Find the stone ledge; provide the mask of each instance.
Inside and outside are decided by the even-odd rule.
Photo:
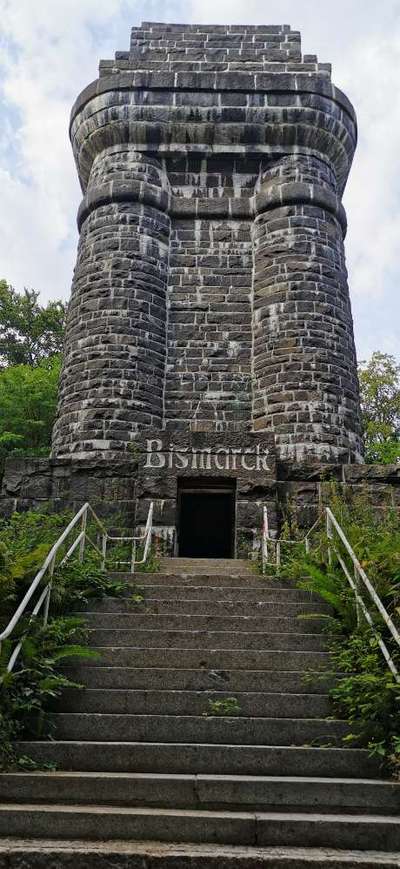
[[[168,214],[172,217],[224,217],[228,218],[235,217],[251,218],[266,211],[291,205],[308,205],[328,211],[338,219],[344,236],[347,229],[347,222],[345,210],[338,196],[322,187],[299,182],[291,182],[275,185],[266,191],[262,190],[253,197],[237,199],[230,197],[199,199],[174,196],[149,183],[133,180],[128,183],[113,182],[92,188],[84,197],[79,208],[77,220],[79,230],[91,212],[99,207],[120,202],[140,202]]]
[[[356,463],[352,464],[338,463],[328,463],[324,464],[307,462],[301,463],[279,461],[277,468],[279,482],[295,482],[326,483],[332,481],[351,484],[376,483],[384,483],[400,486],[400,464],[370,464]]]
[[[131,202],[133,201],[142,203],[164,212],[168,211],[170,206],[170,197],[166,191],[148,182],[139,181],[132,179],[129,183],[125,182],[112,182],[100,185],[92,188],[85,194],[78,211],[77,221],[79,232],[83,223],[91,212],[97,208],[111,203],[126,202]]]
[[[317,74],[303,73],[271,73],[263,72],[251,73],[238,71],[226,72],[155,72],[149,71],[137,72],[131,71],[102,77],[91,82],[80,94],[72,107],[70,119],[70,127],[80,111],[91,99],[110,91],[143,89],[176,91],[183,90],[194,91],[205,90],[220,91],[281,92],[285,93],[292,92],[298,95],[302,93],[315,93],[325,97],[338,104],[356,126],[356,114],[351,102],[341,90],[337,88],[326,78]]]
[[[300,182],[288,182],[274,185],[256,194],[252,202],[254,214],[259,214],[269,210],[288,205],[298,205],[309,204],[315,207],[319,207],[332,213],[338,220],[345,236],[347,228],[347,222],[345,210],[338,196],[333,192],[319,185]]]

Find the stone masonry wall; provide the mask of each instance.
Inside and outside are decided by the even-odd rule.
[[[247,427],[251,412],[252,385],[251,380],[251,303],[252,255],[249,223],[237,221],[187,220],[172,222],[169,282],[169,303],[168,344],[165,399],[165,424],[167,428],[218,430]]]
[[[193,474],[192,468],[172,472],[167,463],[164,468],[146,473],[140,472],[143,438],[139,441],[137,454],[124,460],[104,458],[90,459],[41,459],[11,458],[7,460],[0,492],[0,516],[8,517],[15,510],[22,511],[30,509],[77,510],[88,499],[100,515],[119,526],[130,528],[145,521],[150,501],[155,501],[155,523],[157,529],[170,528],[170,540],[173,541],[176,518],[176,497],[178,476]],[[271,529],[278,532],[288,514],[296,519],[297,524],[304,529],[310,528],[318,516],[322,505],[327,502],[333,485],[345,495],[364,495],[379,510],[394,507],[400,511],[400,465],[327,464],[279,462],[272,474],[262,469],[258,472],[244,472],[238,460],[236,470],[223,471],[223,475],[237,478],[237,536],[245,535],[250,542],[260,535],[262,507],[267,504]],[[244,452],[252,437],[257,443],[257,435],[234,433],[230,436],[232,443]],[[193,435],[176,432],[174,443],[177,448]],[[200,477],[208,476],[212,479],[215,470],[207,470],[204,463],[199,469]],[[212,444],[217,436],[209,441],[206,432],[200,444]],[[266,436],[273,445],[272,435],[261,435],[260,441]],[[157,437],[165,438],[167,433],[156,432]]]
[[[377,511],[394,508],[400,511],[400,465],[330,464],[319,465],[306,463],[280,462],[278,466],[277,473],[278,478],[276,491],[279,507],[280,523],[288,516],[293,517],[300,528],[309,529],[316,520],[324,504],[328,504],[334,490],[347,498],[360,497],[367,498]]]
[[[356,119],[350,101],[330,81],[330,64],[320,64],[314,55],[301,56],[300,34],[286,26],[233,26],[145,24],[133,29],[130,52],[117,52],[114,60],[101,62],[99,79],[84,89],[72,110],[70,134],[84,197],[78,216],[81,236],[68,323],[58,416],[53,441],[53,456],[97,457],[123,455],[143,430],[151,428],[210,431],[250,431],[274,433],[281,459],[356,462],[361,459],[358,399],[352,326],[343,249],[345,218],[341,200],[356,145]]]
[[[362,449],[355,348],[343,244],[345,217],[337,192],[336,178],[327,165],[315,157],[291,156],[282,159],[263,174],[256,206],[258,213],[253,226],[254,253],[254,426],[256,430],[273,430],[281,457],[304,460],[310,455],[323,461],[335,458],[350,461],[361,460]]]
[[[85,207],[80,216],[82,227],[72,295],[69,308],[59,400],[61,410],[54,429],[53,448],[55,454],[72,452],[78,456],[95,451],[114,451],[126,447],[141,426],[160,425],[162,420],[166,334],[166,302],[170,223],[162,197],[164,177],[157,161],[136,153],[133,149],[119,146],[106,149],[93,163]],[[110,202],[110,190],[118,184],[121,195],[119,202]]]

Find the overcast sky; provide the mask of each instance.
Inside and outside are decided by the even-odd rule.
[[[358,357],[363,359],[376,349],[400,355],[400,0],[240,0],[0,0],[0,275],[20,290],[26,285],[40,290],[43,298],[68,298],[77,245],[76,212],[81,197],[67,132],[70,108],[76,96],[96,76],[99,58],[112,58],[115,50],[128,50],[131,26],[146,20],[178,22],[289,24],[302,32],[303,50],[333,64],[333,81],[348,94],[355,106],[359,123],[359,145],[344,199],[350,225],[346,242]]]

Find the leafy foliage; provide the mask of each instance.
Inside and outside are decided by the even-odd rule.
[[[236,697],[228,697],[220,700],[208,700],[208,710],[203,714],[207,717],[212,716],[229,716],[238,715],[240,712],[240,706]]]
[[[152,544],[149,548],[148,554],[146,560],[143,564],[138,564],[135,569],[137,573],[156,573],[160,571],[160,558],[158,553]],[[138,559],[141,559],[143,556],[143,552],[141,548],[140,548],[137,555]]]
[[[69,612],[82,608],[89,599],[102,597],[107,594],[115,596],[125,592],[126,584],[119,580],[111,580],[98,565],[96,558],[88,554],[83,565],[76,559],[70,560],[63,566],[59,563],[54,573],[51,603],[51,617],[45,628],[40,617],[27,616],[19,625],[17,633],[3,643],[0,658],[0,767],[33,765],[29,758],[17,756],[12,746],[13,740],[34,734],[51,734],[50,721],[46,714],[49,703],[54,701],[66,687],[76,687],[60,669],[66,659],[94,656],[94,652],[87,647],[87,634],[84,619],[68,616]],[[0,609],[3,627],[29,587],[52,546],[72,517],[67,514],[32,513],[14,514],[11,519],[0,524]],[[23,642],[15,670],[8,674],[7,665],[18,638]],[[66,544],[60,558],[66,553]],[[48,582],[48,576],[42,582]]]
[[[0,683],[1,697],[0,720],[0,733],[4,739],[0,755],[0,768],[7,768],[11,765],[29,767],[34,765],[27,756],[19,757],[13,747],[13,742],[20,738],[44,736],[51,734],[51,720],[46,715],[48,703],[57,699],[65,688],[81,687],[59,671],[60,664],[65,660],[93,657],[97,654],[85,646],[87,637],[83,619],[71,617],[61,617],[53,620],[44,628],[39,618],[33,618],[21,625],[19,632],[22,642],[20,657],[20,663],[15,672],[7,672],[6,668],[14,643],[9,640],[4,643],[0,660]]]
[[[56,410],[58,381],[61,363],[61,355],[66,309],[61,301],[50,301],[44,306],[39,305],[39,292],[26,289],[20,294],[4,280],[0,280],[0,471],[9,455],[24,455],[45,456],[49,454],[52,429]]]
[[[384,758],[388,755],[395,759],[396,753],[400,763],[400,685],[385,666],[379,649],[377,637],[369,630],[361,626],[345,639],[338,637],[332,644],[332,660],[336,671],[344,674],[330,690],[338,711],[345,714],[352,727],[352,733],[346,737],[346,741],[366,745],[372,753]]]
[[[40,568],[51,547],[69,522],[71,517],[68,513],[55,514],[31,511],[22,514],[14,513],[9,520],[0,520],[0,626],[4,627],[10,615],[29,587],[34,577]]]
[[[39,293],[31,289],[24,289],[23,293],[18,292],[4,280],[0,280],[0,367],[11,366],[34,366],[46,359],[61,352],[66,311],[66,306],[60,301],[49,301],[46,306],[41,306],[38,301]]]
[[[366,461],[372,463],[395,463],[400,461],[400,366],[393,356],[375,351],[367,363],[361,363],[359,370],[359,376]]]
[[[336,677],[331,692],[337,712],[351,724],[351,734],[346,739],[365,746],[373,753],[391,762],[392,769],[400,769],[400,686],[391,673],[378,646],[379,637],[383,638],[393,659],[400,671],[400,656],[398,648],[380,615],[363,586],[359,586],[359,592],[374,620],[374,628],[369,627],[357,608],[354,594],[332,550],[331,564],[328,555],[330,542],[323,530],[314,535],[312,548],[309,556],[300,542],[294,546],[282,546],[281,572],[296,579],[299,586],[317,595],[330,605],[332,614],[327,620],[330,633],[330,646],[332,662],[332,676]],[[376,510],[364,495],[344,499],[333,485],[328,503],[391,618],[398,623],[400,611],[400,526],[398,512],[392,508]],[[342,544],[335,537],[335,549],[346,562],[347,555]]]
[[[53,610],[57,612],[68,612],[74,607],[85,604],[92,599],[100,599],[105,596],[119,596],[124,592],[127,586],[122,579],[111,579],[96,563],[95,558],[87,553],[85,563],[81,564],[76,560],[68,562],[55,572],[53,584],[52,601]]]
[[[33,367],[26,365],[18,365],[0,370],[0,465],[8,455],[27,455],[46,456],[50,452],[51,436],[57,404],[57,392],[61,361],[60,356],[54,356]]]
[[[129,570],[132,554],[132,543],[118,542],[108,546],[107,551],[107,559],[106,566],[110,571]],[[160,547],[152,543],[149,548],[147,555],[146,561],[142,563],[136,563],[135,568],[135,573],[156,573],[160,571]],[[137,546],[135,558],[137,562],[141,562],[144,555],[144,545],[141,543]]]

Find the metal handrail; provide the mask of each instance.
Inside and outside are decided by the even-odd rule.
[[[119,540],[132,542],[132,554],[129,562],[117,562],[121,564],[130,564],[131,573],[134,573],[135,565],[144,563],[147,558],[151,541],[153,512],[153,501],[150,505],[144,533],[138,536],[115,537],[110,535],[90,504],[86,502],[75,515],[50,550],[42,566],[34,578],[29,588],[6,627],[0,634],[0,651],[2,642],[11,636],[26,611],[33,596],[47,572],[49,580],[43,589],[29,617],[35,617],[43,609],[43,624],[47,625],[54,572],[58,552],[76,525],[80,522],[80,532],[60,562],[59,567],[65,564],[79,545],[79,562],[83,563],[85,548],[87,543],[100,555],[102,568],[105,568],[108,542]],[[94,519],[101,532],[102,539],[101,550],[87,534],[87,525],[89,512]],[[7,672],[12,671],[22,647],[22,640],[20,640],[13,651],[7,666]],[[137,541],[145,541],[143,558],[136,562],[136,551]]]
[[[145,527],[143,533],[135,536],[113,536],[107,535],[107,541],[121,541],[125,542],[128,541],[132,542],[131,561],[118,561],[118,565],[130,565],[131,569],[131,573],[134,573],[135,565],[143,564],[147,560],[148,552],[150,546],[153,524],[153,518],[154,504],[151,502],[149,509]],[[143,558],[139,560],[136,560],[137,543],[143,542],[141,541],[145,541]],[[104,553],[104,562],[105,560],[105,551]]]
[[[312,533],[322,520],[323,514],[321,513],[311,527],[301,539],[285,539],[269,536],[269,531],[268,512],[267,507],[263,506],[263,524],[262,559],[263,571],[268,562],[268,547],[270,543],[275,550],[275,564],[278,568],[281,563],[281,544],[293,545],[304,544],[307,554],[310,550],[310,537]]]
[[[375,632],[381,652],[395,680],[400,684],[400,673],[384,641],[380,635],[372,617],[359,591],[360,580],[368,591],[369,595],[379,612],[398,647],[400,648],[400,634],[375,589],[361,565],[342,528],[330,508],[325,506],[326,526],[327,536],[330,543],[328,547],[328,563],[332,564],[332,549],[335,554],[339,564],[354,593],[358,617],[361,612],[370,628]],[[267,508],[264,506],[263,539],[262,547],[263,559],[263,569],[267,562],[263,556],[268,553],[268,544],[272,544],[275,548],[275,565],[279,568],[281,561],[280,540],[270,537],[268,531],[268,521]],[[336,532],[352,561],[354,578],[352,576],[343,558],[334,543],[334,531]],[[303,538],[299,540],[285,540],[284,543],[299,544],[304,544],[307,554],[310,550],[310,535],[320,522],[324,514],[321,514]]]

